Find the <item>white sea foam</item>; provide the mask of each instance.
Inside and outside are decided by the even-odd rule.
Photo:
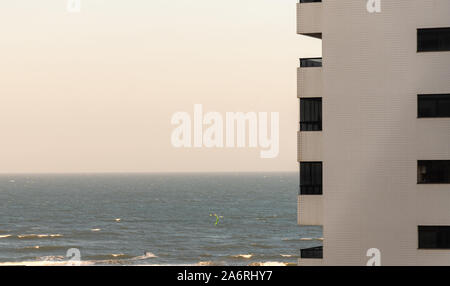
[[[215,265],[213,261],[201,261],[196,265],[201,266],[213,266]]]
[[[282,262],[270,261],[266,261],[268,262],[255,262],[250,264],[249,266],[287,266],[287,264]]]
[[[96,229],[91,229],[92,232],[98,232],[102,230],[99,228],[94,228]]]
[[[73,261],[58,261],[45,260],[41,261],[31,261],[11,262],[4,262],[0,263],[0,266],[69,266],[73,265]],[[81,260],[80,265],[86,266],[95,264],[95,262],[91,261],[82,261]]]
[[[293,257],[293,255],[285,254],[280,254],[280,256],[285,257]]]
[[[44,256],[39,258],[39,261],[64,261],[66,257],[58,255],[60,256]]]
[[[0,266],[61,266],[70,265],[71,261],[65,260],[66,258],[63,256],[44,256],[37,259],[39,260],[31,261],[10,262],[6,262],[0,263]]]
[[[232,257],[236,258],[240,258],[249,259],[253,257],[253,255],[251,254],[239,254],[237,255],[233,255]]]
[[[74,262],[67,260],[67,258],[63,256],[44,256],[35,261],[6,262],[0,263],[0,266],[70,266],[74,265]],[[126,266],[126,261],[130,261],[143,260],[151,258],[156,258],[157,256],[150,252],[146,252],[144,255],[130,258],[128,259],[122,259],[128,255],[121,253],[110,254],[111,257],[118,258],[111,260],[112,259],[94,260],[83,260],[79,262],[77,260],[76,264],[82,266],[97,265],[109,265],[114,264],[122,260]],[[29,248],[40,248],[40,246],[34,246]],[[133,262],[131,265],[135,265]],[[144,265],[149,265],[148,263]]]
[[[44,256],[35,261],[6,262],[0,263],[0,266],[70,266],[74,265],[74,262],[67,260],[67,258],[63,256]],[[116,253],[114,254],[110,254],[111,257],[118,258],[118,260],[105,259],[101,260],[88,260],[76,261],[77,265],[83,266],[96,265],[106,265],[115,264],[115,262],[121,261],[120,258],[128,255],[121,253]],[[145,260],[143,259],[153,258],[157,257],[157,256],[147,251],[145,255],[144,255],[122,260],[122,261]],[[30,248],[39,248],[39,246],[29,247]]]
[[[40,246],[38,245],[34,246],[23,247],[25,248],[23,249],[40,249]]]
[[[144,255],[135,257],[130,260],[142,260],[150,258],[154,258],[158,257],[154,254],[150,252],[145,252],[145,254]]]
[[[61,237],[64,235],[60,234],[20,234],[22,235],[17,235],[18,238],[21,239],[41,238],[46,238],[50,237],[51,238]]]

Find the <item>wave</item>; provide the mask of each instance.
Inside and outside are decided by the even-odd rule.
[[[152,258],[156,258],[158,257],[154,254],[150,252],[146,252],[144,255],[140,256],[134,256],[122,253],[104,254],[100,254],[96,255],[86,256],[87,260],[92,262],[96,264],[113,264],[135,261],[144,260]]]
[[[54,259],[56,260],[41,260],[31,261],[9,262],[2,262],[1,261],[0,266],[73,266],[71,265],[88,266],[93,265],[96,263],[93,261],[81,261],[77,262],[64,260],[58,260]]]
[[[63,235],[61,234],[20,234],[22,235],[17,235],[17,238],[22,239],[29,239],[46,238],[54,238],[63,237]]]
[[[283,238],[282,241],[323,241],[323,238]]]
[[[251,246],[259,248],[266,249],[274,248],[274,246],[272,245],[263,244],[259,243],[250,243]]]
[[[98,261],[90,260],[77,262],[69,261],[48,260],[44,260],[40,261],[38,260],[36,261],[31,261],[9,262],[1,262],[0,266],[70,266],[74,265],[85,266],[93,266],[97,265],[114,264],[110,261]],[[133,264],[132,266],[221,266],[225,265],[225,263],[213,261],[201,261],[196,264],[141,264],[137,265]],[[274,261],[268,261],[264,262],[254,262],[249,264],[248,266],[288,266],[291,264],[287,263]]]
[[[102,254],[86,256],[86,261],[92,261],[96,263],[112,263],[119,262],[122,260],[130,260],[136,257],[129,255],[121,253],[114,253],[112,254]]]
[[[143,256],[132,256],[125,254],[120,253],[114,254],[99,255],[87,256],[88,260],[74,261],[69,261],[66,257],[62,256],[46,256],[40,257],[34,261],[5,262],[1,262],[0,266],[70,266],[75,265],[79,266],[100,265],[105,265],[122,264],[127,265],[127,262],[143,260],[157,257],[156,255],[150,252],[146,252]]]
[[[8,238],[12,236],[13,235],[8,235],[10,234],[6,235],[0,235],[0,239],[3,238]]]
[[[239,258],[248,259],[252,258],[254,256],[251,254],[239,254],[237,255],[232,255],[231,257],[235,258]]]
[[[75,261],[69,261],[63,256],[42,256],[44,257],[40,257],[36,260],[32,261],[6,262],[4,262],[0,263],[0,266],[65,266],[74,265]],[[94,263],[91,261],[79,261],[81,262],[76,262],[78,266],[79,265],[91,265]]]
[[[288,264],[288,263],[273,261],[269,261],[265,262],[254,262],[249,264],[249,266],[287,266]]]
[[[63,245],[36,245],[32,246],[26,246],[22,248],[18,248],[14,251],[19,252],[27,252],[35,250],[44,251],[62,250],[66,250],[72,248],[71,246]]]
[[[216,261],[201,261],[197,263],[196,266],[223,266],[224,264],[224,263]]]
[[[24,261],[20,262],[4,262],[0,263],[0,266],[64,266],[68,265],[68,262],[67,261],[63,262],[49,261]]]
[[[42,257],[41,257],[37,260],[44,261],[64,261],[65,257],[63,256],[44,256]]]
[[[36,249],[41,249],[41,246],[37,245],[38,246],[30,246],[22,248],[23,250]]]
[[[150,258],[154,258],[159,257],[154,254],[150,252],[145,252],[145,254],[141,256],[134,257],[132,260],[142,260]]]

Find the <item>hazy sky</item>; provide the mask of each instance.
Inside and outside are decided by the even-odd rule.
[[[299,57],[321,56],[321,41],[295,35],[295,0],[130,0],[81,0],[82,6],[81,13],[69,14],[66,10],[66,0],[15,0],[0,2],[0,173],[33,172],[138,172],[235,171],[295,171],[298,167],[296,161],[296,133],[298,126],[298,101],[296,97],[296,70]],[[171,117],[176,111],[192,112],[195,103],[203,104],[204,111],[231,112],[280,112],[280,153],[276,159],[260,159],[259,149],[250,148],[238,149],[176,149],[171,144],[171,134],[176,126],[171,125]]]

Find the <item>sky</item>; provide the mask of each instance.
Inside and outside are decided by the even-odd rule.
[[[298,100],[296,96],[296,71],[301,57],[321,57],[321,41],[296,34],[296,0],[130,0],[81,0],[81,12],[69,14],[66,8],[67,0],[13,0],[0,3],[0,173],[183,172],[249,172],[296,171],[296,132],[298,128]],[[175,112],[194,113],[194,104],[202,104],[204,112],[217,112],[225,117],[226,112],[279,112],[280,147],[277,158],[261,158],[259,148],[174,148],[170,137],[176,127],[170,121]]]

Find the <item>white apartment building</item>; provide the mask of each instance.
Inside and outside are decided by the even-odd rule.
[[[298,199],[298,224],[303,225],[323,225],[323,246],[302,250],[298,265],[366,265],[370,258],[366,255],[369,249],[378,249],[381,265],[450,265],[450,0],[300,0],[297,6],[297,33],[322,39],[322,59],[301,59],[298,71],[298,96],[300,103],[300,129],[298,133],[298,160],[300,167],[300,193]]]

